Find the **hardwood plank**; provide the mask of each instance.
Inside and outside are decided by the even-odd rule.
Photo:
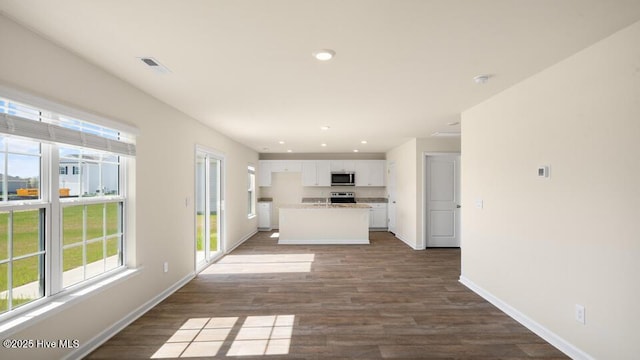
[[[434,249],[416,252],[387,232],[372,232],[370,245],[327,246],[279,245],[268,231],[256,235],[235,250],[86,357],[92,359],[148,359],[162,348],[169,354],[178,348],[173,358],[183,357],[199,355],[203,358],[223,358],[244,353],[243,359],[285,358],[292,359],[368,359],[397,358],[446,359],[567,359],[563,354],[458,282],[460,271],[460,249]]]

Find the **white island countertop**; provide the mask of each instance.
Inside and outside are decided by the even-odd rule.
[[[279,244],[369,244],[369,210],[371,206],[365,204],[345,203],[302,203],[296,204],[281,205],[279,212]]]
[[[287,204],[279,206],[280,209],[368,209],[372,207],[370,205],[353,203],[302,203],[298,204]]]

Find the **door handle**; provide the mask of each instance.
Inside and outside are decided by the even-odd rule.
[[[456,204],[456,208],[461,208],[461,205],[458,204],[457,206]]]

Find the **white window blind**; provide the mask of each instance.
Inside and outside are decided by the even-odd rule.
[[[21,117],[16,115],[5,114],[0,114],[0,133],[44,141],[84,147],[102,151],[107,151],[126,156],[135,156],[135,144],[107,138],[87,132],[83,132],[65,127]]]

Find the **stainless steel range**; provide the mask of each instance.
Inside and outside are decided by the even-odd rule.
[[[330,195],[330,202],[333,203],[356,203],[355,198],[355,193],[353,192],[331,192]]]

